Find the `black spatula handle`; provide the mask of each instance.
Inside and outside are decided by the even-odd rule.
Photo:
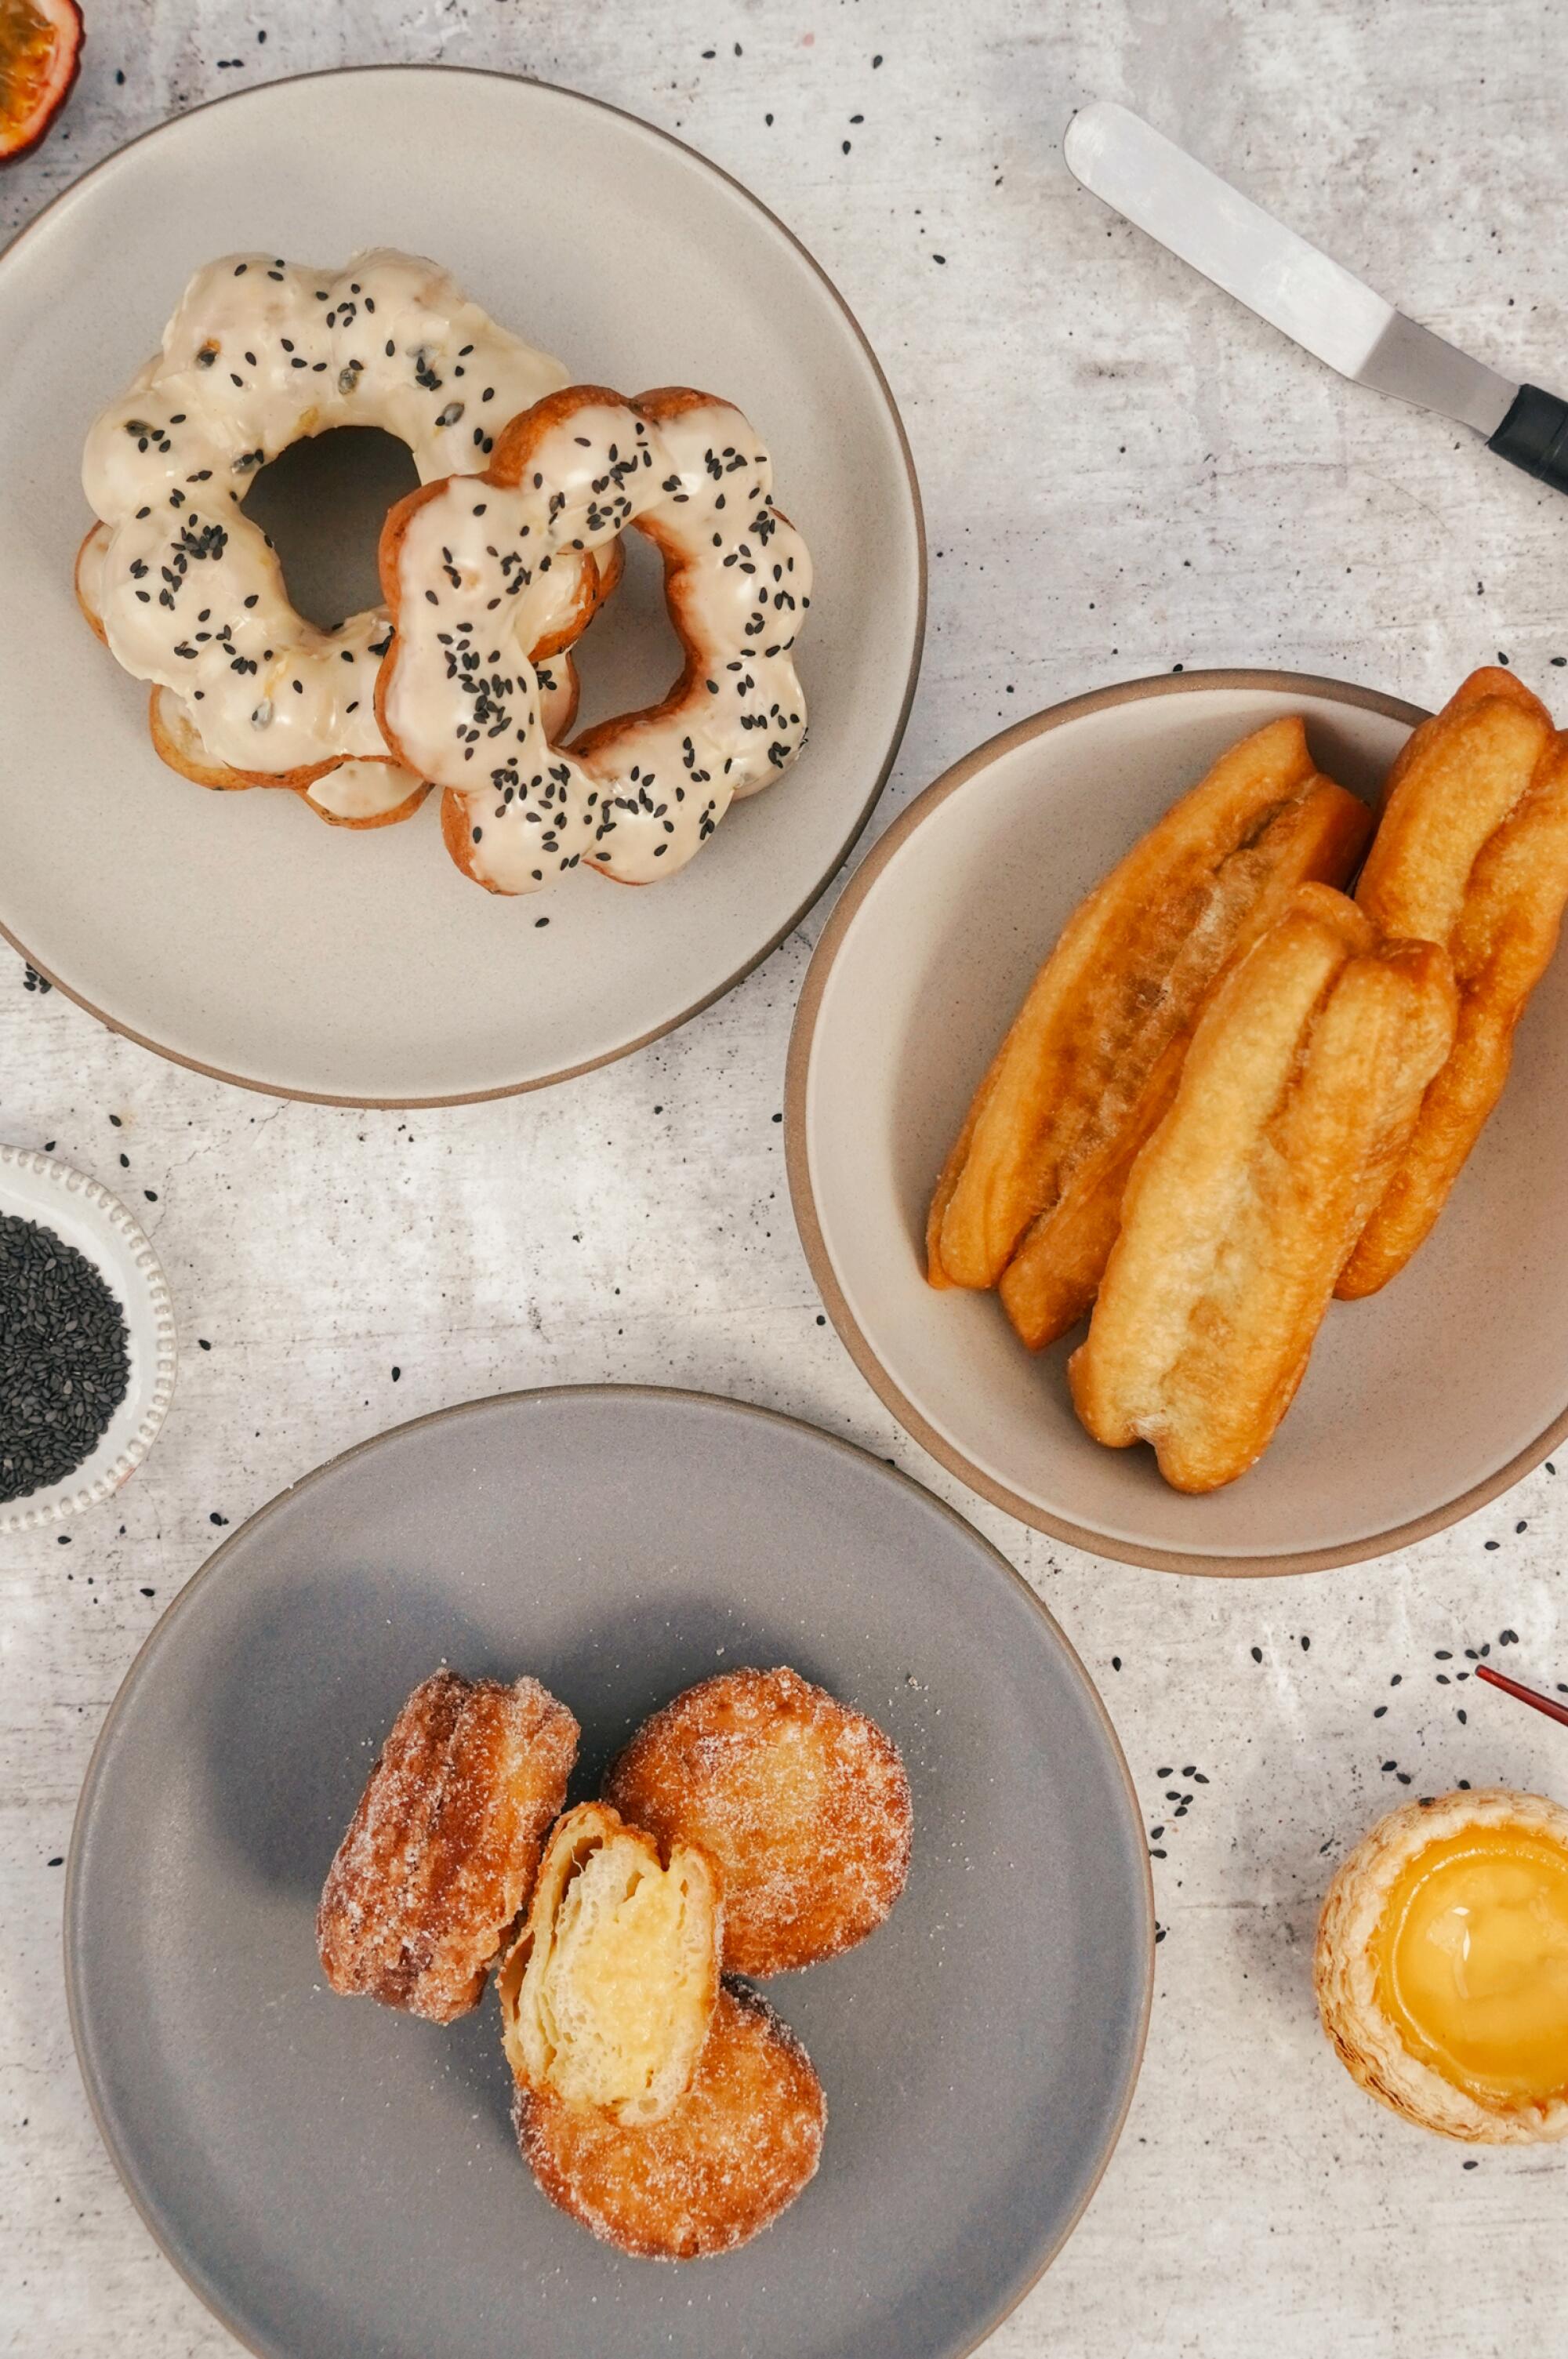
[[[1568,403],[1539,387],[1522,384],[1502,422],[1489,440],[1487,447],[1537,479],[1563,492],[1568,493]]]

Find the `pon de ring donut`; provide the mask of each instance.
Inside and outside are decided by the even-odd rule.
[[[323,817],[359,826],[407,816],[424,796],[426,783],[390,755],[376,719],[376,679],[388,644],[388,615],[377,606],[322,631],[293,609],[272,544],[242,506],[255,473],[292,442],[346,424],[379,426],[407,444],[423,483],[484,466],[503,422],[564,382],[565,368],[500,328],[431,262],[383,248],[360,255],[335,275],[257,254],[228,255],[196,273],[165,332],[161,350],[91,429],[83,459],[83,488],[98,519],[77,560],[77,593],[89,620],[126,671],[153,683],[152,736],[163,758],[207,786],[287,786],[305,795]],[[616,566],[587,553],[553,571],[550,596],[535,603],[533,652],[543,661],[572,645],[613,582]],[[569,727],[575,690],[568,665],[554,684],[556,725]]]
[[[811,566],[801,538],[771,504],[771,464],[748,420],[728,403],[686,388],[664,388],[630,401],[601,386],[579,386],[551,394],[506,427],[482,475],[457,475],[411,494],[390,511],[381,541],[382,584],[397,629],[376,690],[386,742],[413,772],[443,787],[443,837],[457,864],[494,893],[530,893],[582,862],[623,883],[649,883],[681,868],[711,835],[732,800],[765,788],[794,757],[805,737],[805,703],[792,658],[797,631],[810,603]],[[554,743],[528,652],[560,598],[555,577],[563,560],[580,567],[630,527],[660,548],[669,612],[686,657],[679,679],[659,705],[591,728],[568,749]]]

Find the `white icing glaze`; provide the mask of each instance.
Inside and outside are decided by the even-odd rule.
[[[421,782],[401,765],[386,758],[356,758],[341,763],[312,782],[305,791],[306,799],[324,812],[337,819],[361,821],[384,817],[405,803],[418,789]]]
[[[226,256],[196,273],[164,335],[162,349],[92,428],[83,459],[87,499],[109,531],[88,585],[112,651],[126,669],[186,699],[207,756],[242,771],[276,775],[387,752],[375,715],[376,678],[389,636],[385,609],[370,609],[329,633],[306,623],[290,605],[272,545],[240,506],[256,471],[291,442],[343,424],[378,425],[407,443],[423,482],[482,468],[502,423],[566,380],[562,366],[500,329],[431,262],[383,248],[360,255],[335,275],[258,255]],[[564,569],[554,596],[566,609],[582,570]]]
[[[640,410],[584,390],[583,401],[531,436],[517,484],[453,478],[409,516],[398,553],[397,649],[384,685],[384,719],[403,757],[463,799],[473,871],[501,892],[529,893],[583,860],[626,882],[648,882],[680,869],[713,831],[732,799],[764,787],[795,756],[805,735],[805,705],[790,654],[811,592],[811,561],[798,533],[770,506],[771,466],[746,419],[723,401]],[[539,643],[538,601],[554,596],[550,579],[561,557],[605,545],[629,525],[648,532],[663,549],[671,614],[694,658],[665,706],[591,730],[570,753],[552,745],[524,648]]]
[[[304,799],[335,819],[361,821],[383,818],[408,801],[422,783],[414,773],[395,760],[369,758],[343,761],[306,788]],[[545,726],[564,721],[575,702],[576,690],[570,657],[559,657],[538,668]]]

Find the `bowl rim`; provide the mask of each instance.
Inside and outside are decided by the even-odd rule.
[[[50,1155],[0,1143],[0,1210],[49,1223],[48,1207],[26,1207],[7,1188],[8,1175],[19,1174],[57,1190],[85,1216],[93,1236],[79,1247],[106,1282],[129,1322],[135,1306],[126,1298],[137,1292],[152,1331],[153,1349],[113,1414],[116,1420],[128,1407],[136,1422],[114,1457],[103,1462],[103,1436],[82,1462],[58,1483],[0,1504],[0,1537],[40,1530],[86,1512],[110,1499],[145,1461],[166,1419],[174,1395],[178,1364],[177,1322],[168,1282],[148,1237],[123,1203],[93,1177]],[[94,1464],[98,1470],[85,1482],[82,1478]]]
[[[123,1711],[144,1673],[231,1551],[285,1505],[358,1459],[415,1430],[522,1403],[637,1396],[734,1412],[748,1419],[802,1430],[834,1453],[866,1462],[878,1474],[909,1490],[994,1559],[999,1573],[1028,1603],[1079,1680],[1105,1736],[1111,1767],[1121,1780],[1133,1826],[1140,1834],[1145,1823],[1134,1778],[1105,1696],[1062,1624],[1005,1552],[956,1507],[890,1461],[804,1417],[696,1387],[622,1380],[517,1388],[449,1404],[379,1431],[334,1453],[265,1501],[212,1550],[158,1618],[127,1665],[96,1733],[75,1802],[68,1847],[61,1918],[62,1966],[69,2023],[78,2071],[95,2128],[124,2190],[160,2253],[203,2306],[255,2359],[267,2356],[166,2237],[162,2220],[142,2189],[118,2140],[100,2086],[90,2066],[77,1931],[84,1834]],[[1143,1873],[1138,1886],[1144,1928],[1142,1993],[1126,2087],[1079,2199],[1031,2274],[953,2359],[971,2359],[1038,2287],[1079,2227],[1121,2141],[1146,2059],[1155,1992],[1156,1951],[1160,1934],[1148,1845],[1135,1847]]]
[[[208,111],[303,82],[439,74],[520,84],[597,112],[675,151],[754,210],[806,266],[844,319],[863,356],[889,425],[906,481],[915,538],[915,614],[907,676],[885,756],[866,798],[803,902],[741,965],[669,1019],[603,1053],[526,1081],[450,1093],[395,1097],[354,1096],[289,1086],[234,1072],[173,1049],[112,1016],[53,972],[0,919],[0,936],[41,978],[112,1031],[168,1061],[232,1086],[280,1100],[381,1111],[424,1110],[530,1094],[620,1060],[681,1028],[743,983],[778,950],[828,890],[854,852],[883,792],[904,739],[922,663],[929,601],[929,553],[923,504],[909,436],[888,379],[861,321],[822,263],[788,224],[742,180],[688,142],[626,108],[564,84],[504,69],[419,61],[388,61],[310,70],[226,92],[147,126],[67,183],[0,252],[2,266],[85,188],[117,165],[131,151]]]
[[[1049,1510],[993,1477],[937,1430],[896,1383],[850,1309],[827,1248],[811,1180],[806,1111],[811,1064],[823,995],[836,960],[866,899],[910,837],[942,803],[1020,745],[1092,713],[1145,699],[1225,690],[1266,690],[1291,696],[1313,696],[1369,711],[1414,727],[1430,716],[1425,708],[1377,690],[1306,672],[1242,666],[1145,676],[1089,691],[1042,709],[981,744],[938,777],[883,833],[856,869],[829,917],[808,969],[792,1027],[786,1069],[784,1125],[787,1173],[796,1223],[810,1268],[833,1327],[859,1371],[904,1430],[979,1496],[1031,1527],[1094,1556],[1156,1571],[1209,1577],[1265,1578],[1327,1570],[1367,1561],[1423,1540],[1484,1506],[1517,1483],[1568,1436],[1568,1406],[1498,1469],[1423,1514],[1338,1546],[1243,1556],[1170,1549],[1109,1536]]]

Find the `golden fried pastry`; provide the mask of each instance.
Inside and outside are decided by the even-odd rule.
[[[513,2114],[522,2152],[545,2196],[600,2237],[635,2256],[673,2260],[699,2258],[734,2249],[767,2226],[809,2183],[818,2164],[827,2113],[822,2087],[802,2045],[757,1994],[725,1982],[691,2085],[663,2121],[650,2126],[625,2127],[602,2113],[576,2109],[554,2092],[518,2085]]]
[[[1434,1223],[1508,1076],[1515,1027],[1555,951],[1568,889],[1568,738],[1554,734],[1545,707],[1509,672],[1494,667],[1471,675],[1443,712],[1416,730],[1389,776],[1382,821],[1356,897],[1382,929],[1444,943],[1451,952],[1459,995],[1458,1027],[1453,1052],[1426,1093],[1410,1144],[1335,1288],[1345,1299],[1371,1295],[1400,1270]]]
[[[1027,1343],[1037,1347],[1067,1330],[1088,1305],[1116,1233],[1120,1193],[1131,1158],[1165,1111],[1199,1011],[1225,966],[1282,912],[1298,883],[1345,881],[1370,834],[1371,818],[1360,801],[1316,773],[1300,717],[1275,720],[1227,751],[1203,782],[1177,802],[1076,909],[1040,971],[978,1093],[935,1191],[927,1234],[931,1282],[990,1288],[1019,1255],[1003,1291],[1007,1309]]]
[[[1221,985],[1198,1025],[1171,1110],[1138,1160],[1126,1187],[1120,1232],[1101,1284],[1087,1339],[1069,1363],[1074,1404],[1088,1432],[1114,1447],[1151,1440],[1164,1478],[1181,1491],[1207,1492],[1236,1478],[1261,1454],[1295,1393],[1339,1271],[1407,1140],[1425,1088],[1452,1047],[1456,1003],[1446,953],[1432,944],[1381,940],[1363,913],[1333,888],[1314,884],[1299,888],[1291,913],[1254,946]]]
[[[398,1714],[328,1874],[317,1915],[318,1946],[329,1984],[344,1995],[361,1995],[444,2024],[473,2007],[531,1891],[543,1838],[561,1808],[580,1733],[574,1716],[535,1680],[524,1677],[510,1686],[441,1669],[417,1686]]]
[[[725,1970],[764,1976],[817,1962],[854,1945],[883,1921],[902,1889],[908,1873],[912,1821],[909,1788],[897,1747],[872,1721],[783,1667],[768,1671],[743,1669],[707,1680],[677,1697],[645,1723],[612,1767],[604,1790],[617,1810],[667,1844],[681,1840],[699,1844],[718,1866],[724,1899],[724,1959]]]
[[[588,1803],[558,1821],[544,1852],[526,1926],[497,1975],[506,2050],[516,2078],[536,2090],[552,2092],[570,2106],[601,2110],[621,2124],[645,2126],[665,2118],[691,2084],[718,1998],[723,1911],[717,1875],[700,1848],[676,1841],[662,1858],[659,1844],[604,1804]]]
[[[1316,1944],[1314,1979],[1323,2023],[1343,2063],[1363,2088],[1406,2119],[1455,2139],[1489,2144],[1537,2143],[1568,2136],[1568,1811],[1539,1796],[1491,1789],[1458,1792],[1406,1806],[1378,1823],[1340,1867],[1324,1901]]]

